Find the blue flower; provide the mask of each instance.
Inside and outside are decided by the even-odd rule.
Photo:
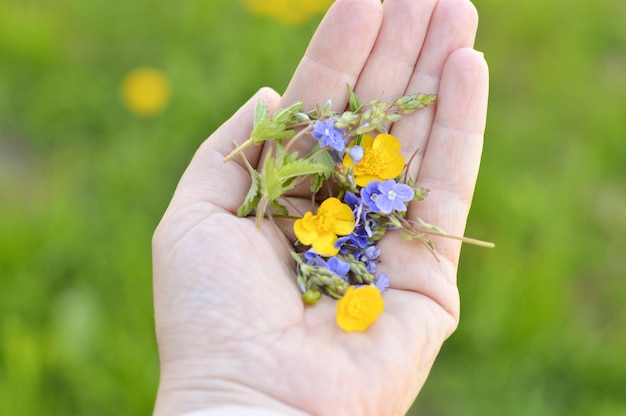
[[[377,180],[373,180],[368,183],[365,187],[361,189],[361,195],[363,203],[373,212],[378,212],[380,211],[376,205],[375,201],[380,194],[378,187],[381,182]]]
[[[365,248],[370,244],[369,239],[371,235],[371,230],[368,235],[368,229],[363,226],[355,228],[355,229],[352,233],[347,236],[339,237],[336,243],[335,242],[335,247],[339,249],[341,253],[345,254],[351,251],[358,250]]]
[[[378,261],[375,260],[380,256],[380,249],[376,246],[369,246],[362,252],[360,254],[358,258],[360,262],[364,263],[367,272],[371,273],[375,273],[376,271]]]
[[[369,206],[373,212],[379,212],[387,215],[393,211],[406,211],[407,207],[406,203],[412,200],[414,196],[414,192],[412,188],[406,184],[396,183],[394,180],[390,179],[382,182],[376,181],[372,181],[365,186],[361,191],[361,195],[364,203]]]
[[[355,227],[359,227],[359,224],[366,221],[366,213],[364,209],[363,202],[361,199],[351,192],[347,191],[344,196],[344,203],[352,208],[352,211],[355,216],[356,222]]]
[[[335,256],[331,257],[326,260],[312,249],[308,249],[304,254],[304,258],[307,264],[317,267],[321,267],[325,268],[341,277],[346,281],[346,276],[350,270],[350,264],[340,259]]]
[[[385,291],[389,288],[390,284],[389,276],[384,273],[378,273],[375,278],[374,281],[374,285],[381,291]]]
[[[343,151],[345,148],[345,141],[343,137],[343,132],[335,127],[334,126],[334,119],[322,119],[316,121],[313,128],[312,137],[320,141],[320,146],[323,147],[329,146],[338,151]]]
[[[340,276],[345,276],[350,270],[350,264],[342,260],[335,256],[331,257],[326,263],[326,267],[331,271],[335,273]]]

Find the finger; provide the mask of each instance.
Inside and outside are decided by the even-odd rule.
[[[428,222],[440,227],[448,233],[459,236],[463,234],[475,187],[481,156],[486,118],[488,95],[488,68],[482,54],[469,48],[456,50],[449,58],[443,71],[441,82],[439,100],[429,142],[417,180],[417,184],[430,190],[428,197],[423,201],[412,206],[409,212],[409,218],[414,219],[418,216]],[[460,242],[449,238],[436,238],[437,252],[446,257],[456,266],[460,250]]]
[[[224,164],[223,159],[234,149],[233,140],[240,144],[248,139],[253,126],[255,106],[259,100],[264,100],[273,111],[277,107],[280,97],[275,91],[269,88],[262,88],[249,100],[227,121],[221,126],[200,146],[183,175],[178,185],[170,207],[188,206],[199,202],[208,204],[202,205],[209,209],[220,209],[235,213],[247,194],[251,182],[250,174],[241,157],[236,157]],[[253,167],[257,165],[261,150],[261,146],[252,146],[243,153]]]
[[[353,87],[373,46],[382,20],[382,8],[379,0],[337,0],[329,10],[312,39],[308,48],[283,96],[281,108],[299,100],[304,100],[306,109],[313,108],[318,102],[322,104],[330,98],[333,102],[333,108],[338,111],[344,110],[348,97],[346,83]]]
[[[383,19],[382,26],[373,49],[358,80],[355,91],[363,103],[379,97],[388,100],[394,99],[404,94],[425,40],[430,20],[438,0],[415,1],[411,0],[386,0],[383,5]]]
[[[423,166],[416,185],[430,188],[430,193],[424,201],[411,203],[407,218],[415,221],[418,217],[444,229],[451,234],[462,235],[470,206],[480,161],[486,116],[488,89],[488,68],[481,54],[471,49],[463,48],[452,53],[446,63],[442,73],[439,100],[430,142],[424,157]],[[380,271],[387,273],[390,277],[391,288],[418,293],[435,302],[454,319],[458,319],[459,309],[456,275],[460,250],[460,242],[446,237],[431,237],[435,245],[438,262],[420,241],[404,241],[400,233],[389,233],[380,242]]]
[[[472,47],[474,42],[478,20],[476,9],[469,0],[440,0],[437,4],[428,29],[428,34],[407,88],[406,94],[425,93],[437,93],[445,63],[452,52],[459,48]],[[393,126],[392,133],[403,142],[403,153],[408,159],[419,148],[419,152],[409,168],[414,178],[418,171],[427,143],[435,111],[435,105],[431,105],[425,109],[406,116]]]

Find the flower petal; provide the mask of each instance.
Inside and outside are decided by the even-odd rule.
[[[338,238],[335,234],[331,232],[325,233],[318,233],[314,241],[311,243],[314,250],[319,254],[323,256],[332,256],[336,255],[340,251],[334,245]]]
[[[313,216],[312,212],[307,212],[302,219],[296,220],[294,224],[294,232],[297,238],[302,244],[309,245],[313,243],[317,236],[316,229],[311,227],[311,220]]]
[[[401,145],[398,139],[394,136],[390,134],[379,134],[375,139],[372,145],[373,149],[380,152],[391,155],[395,154],[399,154]]]

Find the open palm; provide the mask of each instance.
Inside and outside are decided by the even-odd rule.
[[[384,293],[385,313],[364,333],[345,333],[335,324],[335,301],[325,297],[312,307],[305,307],[298,289],[287,237],[268,223],[258,230],[253,220],[234,215],[250,184],[249,172],[238,159],[223,165],[222,160],[233,148],[233,140],[242,143],[251,132],[255,102],[263,98],[273,110],[303,99],[306,109],[330,99],[338,112],[347,106],[346,84],[351,84],[362,101],[381,96],[391,98],[421,92],[438,94],[438,103],[396,122],[391,133],[401,140],[405,157],[420,149],[410,168],[417,185],[431,190],[427,200],[410,205],[408,218],[422,218],[453,234],[462,235],[472,198],[480,158],[487,103],[487,67],[481,55],[472,49],[477,21],[475,8],[466,0],[355,0],[337,0],[319,27],[284,96],[263,88],[200,147],[180,182],[173,199],[153,238],[156,324],[161,364],[161,378],[155,414],[176,414],[203,409],[202,414],[220,411],[261,414],[395,415],[405,413],[419,391],[444,340],[454,331],[458,322],[459,304],[455,279],[461,243],[447,238],[435,238],[439,262],[417,241],[403,241],[392,231],[381,240],[380,270],[390,275],[391,289]],[[246,149],[246,157],[254,167],[259,163],[262,149]]]

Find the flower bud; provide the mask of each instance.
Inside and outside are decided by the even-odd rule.
[[[363,147],[359,145],[356,145],[349,148],[348,153],[350,157],[354,164],[358,164],[361,159],[362,159],[364,155],[364,151]]]
[[[322,294],[318,291],[308,289],[302,296],[304,302],[308,305],[315,305],[320,298]]]

